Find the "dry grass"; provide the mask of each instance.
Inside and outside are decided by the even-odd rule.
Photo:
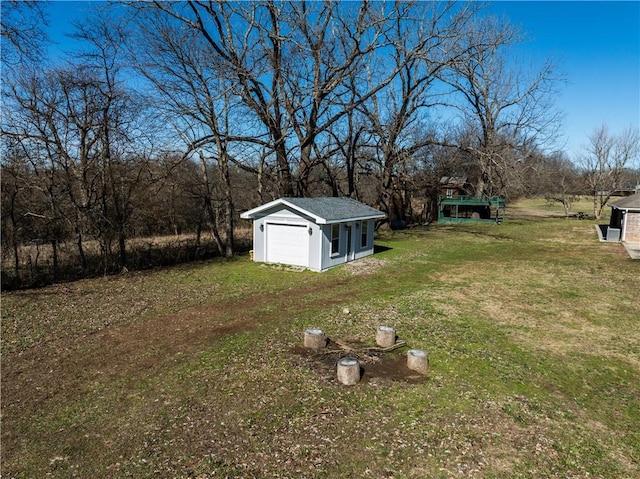
[[[5,477],[167,477],[318,478],[349,477],[396,478],[579,478],[640,476],[640,341],[639,329],[640,262],[629,260],[621,246],[597,243],[592,222],[571,219],[510,219],[501,225],[461,225],[384,234],[377,242],[388,249],[374,257],[320,274],[259,266],[243,258],[80,282],[2,295],[2,470]],[[410,380],[397,355],[366,361],[364,381],[351,388],[335,382],[328,359],[318,359],[301,350],[302,332],[311,325],[323,328],[332,339],[366,348],[372,345],[377,325],[391,324],[408,346],[427,350],[431,367],[426,379]]]
[[[565,212],[563,206],[557,202],[551,202],[541,197],[521,199],[514,204],[508,204],[508,213],[510,216],[523,217],[565,217]],[[588,196],[580,196],[577,201],[573,202],[570,209],[569,214],[574,214],[582,212],[588,215],[593,213],[593,199]],[[608,213],[606,210],[602,213]]]
[[[589,270],[574,268],[570,270],[545,264],[544,269],[535,264],[528,265],[504,263],[492,266],[490,287],[472,280],[486,271],[487,265],[478,264],[456,268],[439,278],[446,283],[453,275],[457,283],[464,283],[440,299],[442,306],[442,313],[448,315],[479,315],[505,327],[510,337],[528,349],[540,349],[552,354],[569,356],[586,350],[603,357],[609,357],[628,362],[640,370],[640,355],[629,355],[630,351],[640,351],[640,329],[634,327],[633,312],[637,311],[639,297],[623,293],[615,295],[620,279],[618,275],[603,271],[595,289],[592,283],[595,274]],[[619,331],[611,328],[607,321],[613,305],[611,301],[612,294],[616,296],[615,307],[618,311],[628,311],[628,321],[624,321],[625,334],[621,336]],[[593,289],[586,291],[588,283]],[[521,275],[523,270],[528,272],[526,276]]]
[[[98,241],[86,239],[83,243],[83,249],[87,262],[86,270],[82,271],[82,262],[75,241],[60,242],[57,246],[57,266],[54,272],[53,248],[51,244],[42,240],[38,240],[22,246],[18,248],[18,278],[15,271],[15,259],[12,248],[4,248],[2,252],[2,268],[3,290],[46,285],[62,281],[68,281],[116,273],[121,271],[119,255],[116,244],[112,245],[109,253],[104,254]],[[126,242],[128,269],[132,271],[185,263],[192,261],[209,259],[219,255],[212,234],[202,233],[199,243],[195,234],[170,235],[132,238]],[[247,251],[251,242],[251,230],[246,228],[238,228],[234,235],[235,246],[240,251]]]

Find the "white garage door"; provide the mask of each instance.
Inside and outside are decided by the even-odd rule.
[[[309,237],[306,225],[290,225],[267,223],[266,248],[266,261],[272,263],[280,263],[292,265],[308,266],[308,251]]]

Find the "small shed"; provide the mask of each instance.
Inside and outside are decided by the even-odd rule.
[[[609,232],[619,233],[618,241],[627,242],[640,242],[640,192],[636,193],[613,202],[610,205],[612,209],[610,222],[607,235],[609,239]]]
[[[373,254],[375,221],[386,217],[383,212],[350,198],[323,197],[321,198],[281,198],[240,214],[242,219],[253,219],[253,257],[256,262],[278,263],[305,267],[313,271],[322,271],[337,265]]]

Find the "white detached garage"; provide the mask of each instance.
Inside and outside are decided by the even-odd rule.
[[[350,198],[324,197],[326,198],[281,198],[243,213],[240,218],[253,220],[253,241],[254,261],[302,266],[314,271],[323,271],[333,266],[373,254],[374,249],[373,242],[375,220],[385,217],[385,213]]]

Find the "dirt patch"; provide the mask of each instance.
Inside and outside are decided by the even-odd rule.
[[[370,274],[378,270],[386,265],[386,261],[381,259],[373,258],[368,257],[347,263],[345,267],[351,274],[356,276]]]
[[[3,358],[2,371],[3,407],[5,415],[31,415],[48,403],[61,403],[70,398],[74,398],[94,387],[95,377],[105,381],[128,378],[132,381],[154,375],[183,355],[195,354],[212,346],[220,338],[258,328],[260,324],[277,320],[280,315],[296,310],[300,303],[311,299],[315,293],[336,290],[335,295],[326,304],[342,301],[350,293],[338,291],[345,283],[339,281],[330,287],[321,285],[291,292],[284,298],[276,299],[277,309],[266,315],[259,307],[275,304],[273,295],[268,293],[254,295],[250,307],[244,299],[188,308],[177,314],[143,317],[70,337],[53,338],[11,356],[9,360]]]
[[[355,340],[330,340],[325,349],[318,350],[297,346],[290,349],[293,364],[299,367],[307,368],[317,374],[318,380],[324,383],[339,386],[336,376],[337,362],[344,357],[351,357],[359,360],[361,368],[361,379],[359,384],[365,384],[371,386],[383,386],[395,383],[420,384],[428,380],[428,375],[423,375],[411,370],[407,366],[406,354],[407,346],[389,351],[384,351],[366,347],[361,341]]]

